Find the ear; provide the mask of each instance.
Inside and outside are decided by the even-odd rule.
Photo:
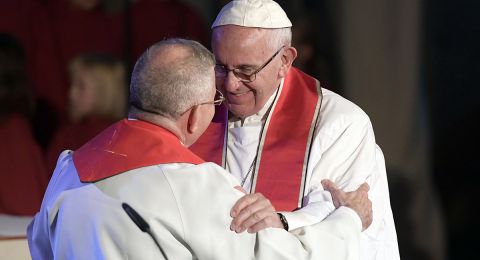
[[[282,64],[279,72],[279,76],[282,78],[286,76],[288,72],[288,71],[292,65],[293,62],[297,56],[297,51],[294,47],[290,46],[285,46],[284,49],[281,59],[282,60]]]
[[[187,128],[187,132],[188,134],[192,134],[196,132],[198,129],[199,128],[200,116],[199,106],[196,105],[191,108],[189,114],[188,112]]]

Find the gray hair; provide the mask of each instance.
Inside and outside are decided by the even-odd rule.
[[[183,113],[196,104],[207,101],[210,96],[214,74],[213,69],[215,62],[213,54],[198,42],[190,40],[176,38],[172,38],[158,42],[145,51],[136,63],[132,73],[129,101],[131,107],[147,112],[158,114],[171,119],[178,119]],[[163,52],[173,48],[178,48],[187,54],[174,59],[167,60],[161,59],[164,57]],[[159,57],[155,63],[153,58],[157,56]]]
[[[267,31],[269,35],[267,39],[267,45],[276,50],[282,46],[291,46],[292,38],[292,34],[291,27],[286,27],[288,28],[270,29],[263,29]]]

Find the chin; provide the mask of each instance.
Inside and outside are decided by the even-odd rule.
[[[243,118],[250,116],[254,114],[255,114],[252,109],[248,109],[243,107],[239,107],[235,105],[228,105],[229,112],[238,117]]]

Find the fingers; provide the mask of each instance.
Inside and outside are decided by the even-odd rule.
[[[246,195],[237,201],[237,202],[232,209],[231,214],[233,218],[230,228],[233,231],[239,233],[247,230],[252,233],[268,227],[283,227],[276,213],[275,208],[271,204],[269,200],[259,193]]]
[[[369,227],[373,221],[373,214],[372,203],[369,199],[368,202],[368,206],[366,206],[370,209],[367,209],[365,220],[366,221],[362,222],[362,231],[363,231]]]
[[[282,228],[283,230],[283,225],[277,213],[275,212],[268,212],[268,213],[262,220],[251,225],[247,230],[248,233],[255,233],[261,230],[272,227],[278,228]]]
[[[354,210],[359,216],[362,222],[362,231],[369,227],[373,220],[373,216],[372,203],[368,197],[369,187],[367,183],[363,183],[357,190],[347,193],[347,199],[345,205],[346,206]]]
[[[348,207],[350,207],[355,210],[360,217],[362,222],[362,231],[363,231],[368,228],[371,224],[373,220],[373,214],[372,205],[371,201],[367,198],[365,198],[358,201],[359,203],[349,205]]]
[[[337,188],[336,184],[329,180],[327,179],[325,179],[321,181],[321,183],[324,189],[327,190],[331,192],[333,190],[338,189],[338,186]]]
[[[362,184],[357,190],[357,191],[368,192],[370,188],[368,184],[368,182],[367,184],[366,182]]]
[[[340,206],[345,206],[350,208],[354,210],[359,216],[362,222],[362,231],[368,228],[371,224],[373,220],[373,216],[372,203],[368,197],[368,192],[370,188],[368,184],[364,183],[359,186],[357,190],[349,192],[345,192],[339,189],[334,183],[329,180],[324,180],[321,182],[325,190],[329,191],[331,193],[333,202],[336,208]]]
[[[231,210],[230,215],[231,217],[236,218],[239,213],[240,212],[250,205],[255,203],[256,201],[260,199],[261,194],[257,193],[253,194],[248,194],[239,199],[234,205]]]

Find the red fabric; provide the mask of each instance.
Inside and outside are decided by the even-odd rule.
[[[68,98],[69,79],[67,71],[67,65],[75,56],[87,52],[103,52],[122,58],[126,53],[126,12],[107,14],[99,8],[87,11],[83,11],[72,7],[68,0],[7,0],[1,2],[0,15],[0,31],[9,32],[18,38],[26,50],[27,61],[29,73],[36,95],[45,100],[59,112],[61,117],[65,117]],[[145,49],[154,43],[169,37],[183,37],[199,41],[205,45],[208,44],[208,32],[201,17],[189,6],[177,1],[139,0],[132,2],[131,9],[130,41],[131,47],[131,62],[135,61]]]
[[[151,45],[165,38],[180,37],[196,40],[200,42],[204,45],[208,45],[208,32],[202,19],[194,9],[178,1],[141,0],[132,3],[132,48],[133,54],[132,58],[135,60]]]
[[[55,134],[48,148],[47,153],[47,168],[51,174],[56,166],[56,164],[59,154],[63,151],[67,149],[71,150],[75,150],[79,148],[84,144],[104,130],[114,122],[112,121],[99,118],[90,118],[88,120],[73,124],[67,124],[62,126]]]
[[[127,51],[125,39],[126,13],[107,14],[99,8],[87,11],[83,11],[72,7],[68,0],[8,0],[1,1],[0,16],[0,31],[11,33],[23,44],[26,52],[29,75],[36,94],[40,98],[44,99],[58,111],[63,118],[66,114],[68,89],[69,85],[67,66],[70,60],[81,53],[90,52],[101,52],[111,54],[118,57],[123,57]],[[131,48],[131,62],[135,61],[145,49],[154,43],[169,37],[183,37],[200,41],[203,45],[208,45],[208,31],[202,19],[194,9],[177,1],[139,0],[132,2],[131,10],[130,40]]]
[[[41,53],[44,66],[38,66],[36,71],[39,75],[43,75],[53,81],[54,85],[49,88],[56,89],[50,95],[55,95],[55,101],[56,108],[60,109],[62,115],[66,115],[67,104],[66,104],[69,86],[68,64],[74,58],[83,53],[107,53],[121,58],[123,54],[123,34],[122,19],[121,15],[106,15],[99,8],[89,11],[85,11],[72,7],[68,0],[50,0],[45,8],[47,28],[43,32],[40,44],[48,50],[52,49],[53,52],[46,55]],[[40,77],[36,77],[37,82],[43,81]],[[60,98],[63,102],[56,101]]]
[[[93,182],[113,176],[133,169],[165,163],[186,163],[199,164],[204,162],[180,143],[179,139],[172,133],[163,128],[147,122],[136,120],[127,120],[125,119],[113,125],[104,131],[96,137],[74,152],[73,157],[74,163],[81,181],[84,182]]]
[[[267,129],[264,145],[261,155],[255,192],[260,192],[269,199],[278,211],[294,211],[298,206],[299,196],[301,187],[303,167],[306,163],[305,154],[308,150],[309,133],[315,114],[315,110],[319,97],[316,80],[293,67],[285,79],[282,92],[274,109],[270,123]],[[206,161],[218,162],[225,148],[224,145],[225,127],[220,127],[221,121],[214,121],[207,130],[190,149]],[[227,119],[223,116],[217,118],[225,123]]]
[[[261,193],[271,200],[276,209],[280,211],[290,211],[295,210],[298,206],[299,196],[301,187],[303,167],[304,163],[307,164],[305,154],[308,150],[309,134],[314,116],[319,94],[317,88],[317,81],[311,77],[294,68],[292,68],[285,79],[283,89],[276,106],[273,112],[271,121],[267,129],[265,141],[261,158],[255,191]]]
[[[75,8],[66,0],[49,0],[46,9],[48,26],[43,32],[44,36],[40,42],[47,50],[49,57],[44,62],[52,66],[37,67],[37,73],[46,75],[48,80],[55,84],[51,87],[57,91],[49,91],[46,96],[57,95],[49,98],[54,100],[56,106],[60,106],[65,115],[66,103],[59,100],[67,101],[68,85],[67,64],[77,55],[88,52],[107,53],[117,57],[131,58],[133,63],[150,45],[169,37],[185,37],[198,40],[205,44],[208,40],[208,33],[200,17],[194,10],[183,4],[175,1],[141,0],[132,2],[131,9],[131,19],[129,43],[125,40],[127,31],[126,12],[107,14],[99,7],[86,11]],[[131,44],[130,57],[124,57],[127,52],[127,45]],[[35,79],[42,83],[47,80]],[[56,53],[48,53],[53,48]],[[50,78],[54,76],[56,80]]]
[[[0,148],[0,213],[16,215],[33,215],[39,210],[47,182],[47,176],[42,154],[40,149],[32,136],[29,122],[22,117],[14,115],[9,118],[5,121],[0,123],[0,137],[2,141]]]
[[[36,95],[45,100],[59,111],[63,110],[66,106],[66,88],[61,88],[63,74],[61,66],[58,62],[57,54],[52,43],[53,38],[48,21],[46,10],[37,1],[29,0],[10,0],[1,2],[0,15],[0,31],[9,33],[16,37],[25,49],[28,73]]]
[[[101,52],[108,53],[119,56],[123,54],[123,39],[122,20],[120,15],[107,15],[99,8],[86,11],[74,7],[66,0],[51,0],[47,6],[47,10],[51,27],[55,41],[56,48],[63,68],[76,56],[82,53],[89,52]]]

